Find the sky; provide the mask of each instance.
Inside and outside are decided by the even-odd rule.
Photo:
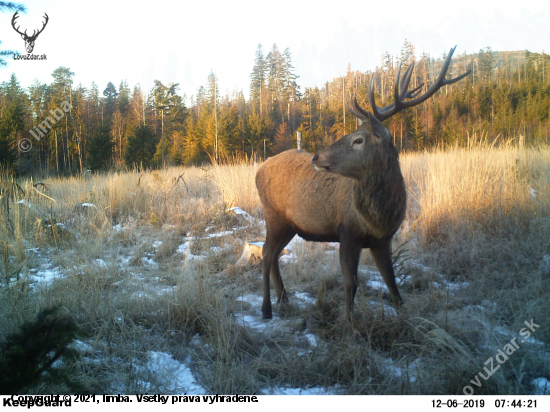
[[[52,83],[52,71],[62,65],[75,73],[74,82],[88,88],[94,80],[102,93],[110,80],[117,86],[125,79],[132,90],[138,82],[144,91],[150,91],[156,78],[166,84],[179,83],[179,94],[195,95],[200,86],[206,86],[209,73],[213,72],[218,79],[220,94],[231,96],[234,91],[242,91],[248,99],[251,73],[258,44],[262,44],[265,56],[275,43],[280,51],[289,48],[300,88],[319,86],[346,73],[349,64],[352,70],[369,71],[380,65],[382,52],[398,56],[406,38],[414,45],[417,57],[424,51],[437,58],[457,44],[456,54],[476,52],[488,46],[495,51],[525,50],[550,53],[550,1],[531,0],[513,1],[464,0],[451,2],[420,0],[369,1],[363,0],[277,0],[268,2],[261,0],[126,1],[20,0],[27,8],[27,14],[20,14],[17,25],[30,33],[42,26],[44,12],[48,14],[49,22],[36,41],[33,54],[46,55],[47,59],[31,61],[8,59],[8,68],[0,68],[0,82],[9,79],[11,73],[15,73],[22,87],[29,87],[36,78],[43,83]],[[0,50],[16,50],[25,55],[24,42],[11,26],[12,12],[0,13]]]

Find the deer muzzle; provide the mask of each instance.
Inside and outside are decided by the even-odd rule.
[[[312,158],[312,163],[314,167],[317,171],[330,171],[330,165],[326,158],[327,157],[319,157],[319,154],[315,154]]]

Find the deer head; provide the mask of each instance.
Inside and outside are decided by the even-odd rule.
[[[27,53],[32,53],[36,39],[41,32],[43,31],[47,24],[49,19],[48,15],[44,12],[45,21],[42,28],[38,31],[34,30],[32,35],[30,37],[27,33],[27,30],[24,32],[19,31],[19,26],[17,27],[15,26],[16,20],[19,16],[17,11],[12,18],[12,26],[17,33],[19,33],[25,42],[25,46]]]
[[[412,90],[408,90],[414,67],[414,61],[407,69],[401,79],[401,64],[399,64],[394,83],[394,102],[384,107],[378,107],[375,102],[374,89],[374,76],[371,77],[368,93],[368,99],[372,109],[372,113],[368,112],[359,105],[355,96],[351,96],[351,100],[347,102],[348,110],[359,119],[362,123],[357,130],[343,137],[311,158],[317,171],[336,173],[348,177],[355,177],[367,175],[372,179],[372,174],[367,173],[375,163],[373,157],[382,161],[393,152],[390,133],[381,122],[405,109],[419,104],[430,97],[443,86],[455,83],[470,74],[470,70],[452,79],[445,79],[456,46],[450,50],[437,78],[424,94],[418,96],[424,84],[420,85]]]

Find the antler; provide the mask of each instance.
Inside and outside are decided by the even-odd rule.
[[[34,29],[32,36],[28,36],[27,31],[26,29],[24,33],[22,33],[19,29],[20,25],[16,28],[15,26],[16,20],[19,16],[18,15],[18,11],[17,11],[12,18],[12,26],[16,32],[23,36],[25,36],[25,38],[30,40],[34,39],[43,31],[49,20],[47,13],[44,13],[45,17],[45,22],[43,22],[43,26],[38,32]]]
[[[15,20],[19,17],[18,15],[18,11],[13,15],[12,20],[12,26],[16,32],[23,36],[27,36],[26,31],[25,32],[25,33],[20,32],[19,29],[20,26],[19,25],[16,29],[15,24]]]
[[[43,27],[35,34],[33,31],[33,38],[37,37],[44,29],[46,26],[49,20],[48,14],[44,13],[46,21],[43,23]]]
[[[469,75],[471,71],[469,70],[463,74],[451,79],[445,79],[446,74],[450,64],[452,56],[456,48],[456,45],[449,53],[434,84],[423,95],[416,97],[420,91],[419,91],[424,84],[423,83],[414,89],[409,91],[408,89],[414,66],[414,61],[406,70],[403,78],[400,83],[401,63],[399,65],[394,84],[394,102],[387,106],[378,108],[375,103],[374,92],[374,77],[371,77],[368,93],[369,102],[372,108],[374,116],[379,120],[382,121],[407,108],[417,105],[430,97],[439,89],[443,86],[454,83]],[[358,104],[354,95],[351,104],[348,108],[354,115],[362,119],[368,116],[368,112],[361,108]]]

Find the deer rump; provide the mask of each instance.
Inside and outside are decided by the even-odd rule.
[[[373,259],[384,280],[396,307],[400,306],[402,300],[396,285],[391,255],[391,239],[404,219],[406,207],[406,191],[399,165],[397,150],[393,144],[391,135],[381,122],[399,112],[423,102],[443,86],[454,83],[468,75],[470,71],[451,79],[445,79],[456,46],[450,50],[437,78],[424,94],[420,95],[423,84],[410,91],[409,86],[414,67],[413,61],[401,79],[401,63],[398,68],[394,83],[394,102],[384,107],[376,106],[374,92],[374,76],[371,76],[368,97],[373,113],[369,113],[360,107],[355,96],[348,105],[348,110],[363,122],[357,130],[341,138],[314,156],[304,151],[290,150],[277,155],[262,164],[256,173],[256,184],[264,212],[266,223],[266,241],[262,250],[263,297],[262,312],[265,319],[273,317],[270,296],[270,277],[274,284],[278,302],[288,301],[288,297],[279,271],[278,258],[282,250],[296,234],[307,240],[340,242],[340,263],[343,275],[347,312],[351,315],[357,287],[357,273],[361,248],[370,248]]]

